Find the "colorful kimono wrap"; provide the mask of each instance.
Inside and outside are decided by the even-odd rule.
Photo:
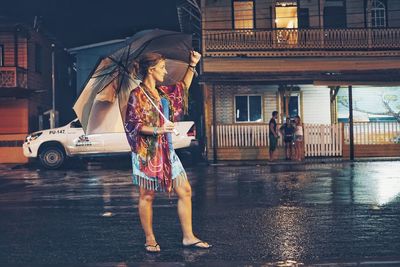
[[[164,124],[164,119],[158,112],[144,93],[142,87],[138,87],[131,91],[127,107],[125,123],[124,124],[127,138],[131,148],[132,154],[133,180],[133,184],[137,185],[146,189],[156,191],[171,191],[173,187],[177,187],[187,180],[187,175],[181,163],[172,146],[172,138],[170,133],[161,135],[145,135],[140,133],[143,126],[160,127]],[[181,81],[175,85],[169,86],[161,86],[157,88],[161,97],[161,101],[156,100],[149,92],[145,92],[152,98],[153,101],[164,114],[168,118],[172,121],[176,121],[182,116],[187,98],[187,90]]]

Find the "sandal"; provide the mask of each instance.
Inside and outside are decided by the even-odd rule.
[[[183,247],[189,249],[209,249],[213,246],[211,244],[207,244],[209,245],[205,247],[203,246],[198,245],[202,243],[206,244],[207,243],[201,240],[200,240],[196,242],[191,244],[186,245],[182,244]]]
[[[145,249],[146,252],[153,253],[159,253],[160,251],[161,250],[152,250],[148,248],[155,248],[157,249],[157,247],[160,248],[159,244],[157,242],[155,245],[151,245],[147,244],[144,245]]]

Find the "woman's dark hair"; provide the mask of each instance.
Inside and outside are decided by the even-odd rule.
[[[272,114],[273,117],[279,114],[278,113],[277,111],[273,111]]]
[[[146,77],[148,69],[157,65],[161,60],[165,60],[165,57],[158,53],[150,52],[141,56],[138,60],[133,62],[133,65],[131,69],[133,75],[143,79]]]

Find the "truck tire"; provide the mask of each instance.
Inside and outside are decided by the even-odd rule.
[[[40,151],[39,157],[41,165],[47,169],[56,169],[60,167],[61,167],[65,160],[65,153],[62,148],[55,146],[47,146]]]

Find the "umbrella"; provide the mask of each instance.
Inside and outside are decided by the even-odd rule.
[[[164,84],[173,84],[182,79],[187,69],[188,61],[190,54],[192,41],[190,35],[177,32],[155,29],[142,31],[136,34],[132,37],[126,40],[126,45],[108,56],[101,58],[89,77],[80,95],[73,108],[79,119],[86,134],[124,132],[123,123],[125,119],[126,108],[130,92],[139,85],[141,77],[132,77],[130,70],[134,62],[142,55],[149,52],[154,52],[159,53],[166,57],[166,66],[168,74],[163,83]]]

